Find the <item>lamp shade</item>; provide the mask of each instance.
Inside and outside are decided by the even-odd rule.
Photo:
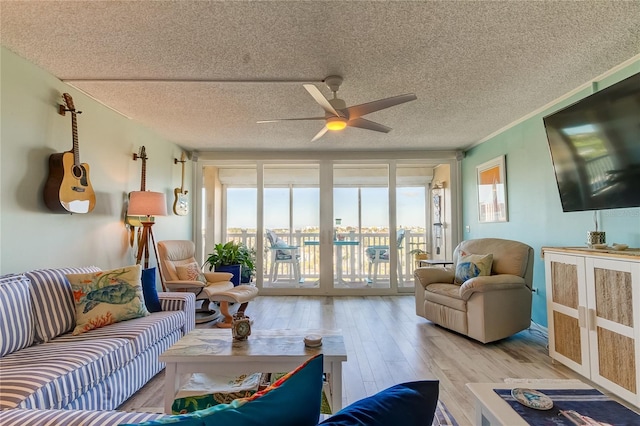
[[[131,216],[163,216],[167,215],[166,198],[164,193],[147,191],[135,191],[130,193],[129,204],[127,214]]]

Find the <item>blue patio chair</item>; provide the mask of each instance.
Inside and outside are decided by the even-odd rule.
[[[375,245],[373,246],[368,246],[365,251],[365,254],[369,263],[367,281],[376,284],[380,265],[382,263],[388,263],[390,260],[389,251],[391,246],[385,245]],[[399,283],[403,283],[402,258],[400,251],[397,257],[397,267]],[[403,242],[405,235],[405,230],[400,228],[397,232],[397,246],[399,251],[403,249]],[[373,279],[371,278],[372,270],[373,268]]]
[[[276,282],[278,278],[279,265],[287,263],[290,263],[292,266],[296,283],[301,282],[299,246],[290,246],[283,240],[277,236],[275,232],[267,229],[266,234],[269,245],[271,262],[270,263],[270,282]]]

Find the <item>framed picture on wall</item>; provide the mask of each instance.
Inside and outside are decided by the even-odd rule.
[[[503,155],[498,157],[477,166],[478,210],[480,223],[497,222],[508,222],[507,192],[506,181],[505,156]]]

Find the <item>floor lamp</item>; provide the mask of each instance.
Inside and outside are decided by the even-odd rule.
[[[149,264],[149,254],[150,250],[149,243],[150,240],[155,253],[158,269],[160,266],[152,228],[154,222],[151,217],[154,216],[167,216],[166,201],[165,193],[146,191],[135,191],[130,193],[129,204],[127,211],[127,215],[134,216],[144,216],[141,221],[143,228],[141,237],[139,243],[136,260],[136,264],[141,264],[144,255],[144,269],[148,268]]]

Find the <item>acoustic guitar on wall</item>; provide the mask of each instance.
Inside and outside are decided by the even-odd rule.
[[[174,188],[175,200],[173,206],[173,210],[176,215],[184,216],[188,214],[189,210],[188,201],[187,197],[188,191],[184,189],[184,182],[185,164],[186,160],[185,157],[185,153],[183,152],[180,160],[174,158],[174,164],[181,163],[182,167],[182,175],[181,188]]]
[[[59,113],[64,116],[67,111],[71,112],[72,120],[73,147],[71,151],[60,153],[51,154],[49,158],[49,175],[44,187],[43,195],[46,206],[54,212],[85,213],[91,212],[95,208],[96,199],[94,191],[89,178],[89,168],[88,164],[80,162],[77,123],[77,115],[82,111],[76,111],[71,97],[67,92],[62,95],[67,106],[59,105]]]

